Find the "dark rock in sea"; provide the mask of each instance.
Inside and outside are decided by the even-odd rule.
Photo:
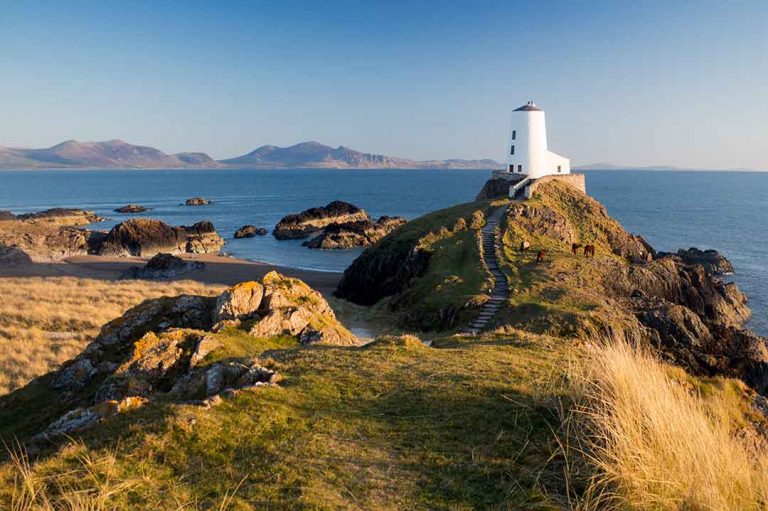
[[[257,236],[262,236],[268,233],[267,229],[260,227],[258,228],[253,225],[245,225],[237,230],[234,235],[235,239],[249,238]]]
[[[730,274],[734,272],[734,268],[730,261],[723,256],[716,250],[711,249],[703,251],[694,247],[687,249],[679,249],[675,254],[663,252],[659,252],[659,257],[677,256],[681,259],[683,263],[690,265],[702,265],[708,273],[717,275]]]
[[[151,258],[144,267],[133,267],[126,271],[121,277],[121,279],[136,279],[163,280],[172,279],[184,273],[194,270],[200,270],[205,268],[205,264],[201,262],[191,261],[186,261],[176,256],[166,253],[160,253]]]
[[[0,266],[16,266],[31,263],[33,259],[21,249],[15,246],[6,246],[0,244]]]
[[[397,217],[382,216],[375,222],[364,220],[327,225],[322,233],[302,244],[310,248],[329,249],[346,249],[373,245],[375,243],[398,227],[406,223],[405,218]]]
[[[161,253],[218,253],[225,242],[216,232],[211,222],[207,221],[199,222],[191,226],[183,226],[175,227],[158,220],[138,218],[125,221],[112,228],[103,241],[98,251],[100,255],[149,257]]]
[[[190,206],[197,206],[208,205],[210,204],[210,200],[202,197],[196,197],[185,200],[185,205]]]
[[[274,237],[281,240],[294,239],[301,239],[318,235],[323,229],[331,224],[338,224],[362,221],[370,221],[370,217],[365,211],[358,207],[342,201],[334,201],[323,207],[311,208],[300,213],[287,215],[280,220],[273,231]]]
[[[11,211],[5,210],[0,210],[0,221],[5,220],[14,220],[16,219],[16,215],[14,215]]]
[[[130,214],[140,213],[145,212],[152,209],[140,205],[134,204],[130,204],[116,209],[114,211],[119,213]]]

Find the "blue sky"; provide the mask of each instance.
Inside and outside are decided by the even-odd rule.
[[[94,140],[117,138],[170,151],[203,150],[217,158],[236,156],[265,143],[285,145],[309,139],[363,150],[419,159],[446,158],[503,158],[509,111],[531,98],[547,111],[550,148],[581,164],[599,161],[630,165],[666,164],[704,168],[768,168],[768,2],[652,1],[478,1],[470,2],[336,1],[320,2],[68,1],[0,0],[0,145],[42,147],[67,139]]]

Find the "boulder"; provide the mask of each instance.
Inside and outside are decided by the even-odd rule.
[[[331,224],[325,227],[322,233],[302,244],[310,248],[329,249],[345,249],[372,245],[395,229],[406,223],[405,218],[397,217],[382,216],[375,222],[367,220],[337,224]]]
[[[266,235],[268,231],[265,228],[261,227],[258,228],[253,225],[246,225],[236,230],[234,237],[237,239],[248,238],[257,236],[261,236]]]
[[[264,295],[264,287],[258,282],[250,281],[237,284],[220,295],[217,300],[213,313],[213,324],[223,321],[248,319],[256,314],[261,304],[262,299]]]
[[[15,246],[10,247],[0,244],[0,266],[15,266],[32,263],[32,260],[28,254],[21,249]]]
[[[159,253],[153,257],[142,267],[133,267],[127,270],[121,277],[121,279],[136,279],[163,280],[172,279],[182,274],[195,270],[201,270],[205,268],[205,263],[194,261],[187,261],[171,254],[165,253]]]
[[[149,257],[161,253],[214,253],[219,252],[224,243],[223,239],[217,234],[211,222],[207,221],[199,222],[191,226],[185,226],[173,227],[159,220],[139,218],[127,220],[113,227],[102,242],[98,251],[100,255]]]
[[[210,200],[202,197],[193,197],[195,198],[190,198],[185,201],[185,205],[190,206],[197,206],[208,205],[210,204]]]
[[[279,240],[292,239],[301,239],[319,234],[327,225],[364,221],[370,221],[370,217],[365,211],[354,205],[341,201],[334,201],[323,207],[311,208],[300,213],[287,215],[280,220],[273,231],[273,235]]]
[[[16,219],[16,215],[14,215],[11,211],[5,210],[0,210],[0,221],[9,220],[14,220]]]
[[[114,210],[116,212],[126,214],[132,214],[146,212],[152,209],[140,205],[134,204],[128,204],[128,205],[120,207]]]

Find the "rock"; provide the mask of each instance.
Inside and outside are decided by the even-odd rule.
[[[321,234],[308,241],[303,244],[309,248],[332,249],[345,249],[372,245],[398,227],[405,224],[406,220],[400,217],[394,217],[382,216],[375,222],[367,220],[337,224],[331,224],[324,228]]]
[[[16,219],[16,215],[14,215],[11,211],[5,210],[0,210],[0,221],[10,220],[14,220]]]
[[[39,212],[17,215],[15,219],[28,221],[43,222],[58,225],[73,225],[71,226],[82,225],[103,221],[105,219],[98,216],[92,211],[70,208],[53,208]]]
[[[512,179],[493,178],[489,179],[484,185],[476,197],[477,201],[503,198],[507,198],[509,195],[509,189],[517,182],[523,179],[523,175],[516,180],[517,176],[508,176]]]
[[[193,197],[195,198],[190,198],[185,201],[185,205],[190,206],[197,206],[208,205],[210,204],[210,200],[202,197]]]
[[[64,389],[70,391],[79,390],[90,382],[92,378],[97,372],[92,361],[88,358],[78,358],[58,371],[55,376],[52,383],[52,387],[56,389]]]
[[[138,279],[161,280],[172,279],[182,274],[195,270],[201,270],[205,268],[205,263],[193,261],[186,261],[178,257],[165,253],[160,253],[151,258],[144,267],[133,267],[126,271],[121,277],[121,279]]]
[[[126,214],[132,214],[146,212],[152,209],[140,205],[134,204],[128,204],[130,205],[123,206],[114,210],[116,212]]]
[[[0,244],[0,266],[15,266],[32,263],[32,260],[28,254],[19,248],[14,246],[9,247]]]
[[[260,319],[252,324],[249,334],[255,337],[269,337],[283,335],[289,335],[301,340],[337,345],[357,345],[361,342],[337,321],[334,312],[322,296],[299,279],[285,277],[274,271],[267,274],[263,279],[264,295],[258,311]]]
[[[309,209],[297,214],[287,215],[280,220],[273,231],[274,237],[281,240],[290,239],[301,239],[319,234],[327,225],[365,221],[370,221],[369,215],[363,210],[351,204],[341,201],[334,201],[325,206]]]
[[[264,227],[257,228],[253,225],[245,225],[237,230],[233,236],[237,239],[248,238],[257,236],[261,236],[266,235],[268,231]]]
[[[240,283],[229,289],[219,296],[216,302],[213,314],[213,323],[215,324],[221,321],[234,320],[242,320],[247,319],[255,315],[258,310],[264,295],[264,287],[257,282],[251,281]]]
[[[199,222],[191,226],[184,226],[174,227],[158,220],[138,218],[124,221],[111,229],[102,242],[98,251],[100,255],[149,257],[161,253],[214,253],[219,252],[224,243],[223,239],[217,234],[211,222],[207,221]]]
[[[728,259],[721,255],[718,251],[710,249],[702,251],[694,247],[687,249],[679,249],[676,254],[685,264],[692,265],[702,265],[708,273],[719,275],[730,274],[734,272],[734,268]],[[659,256],[665,256],[670,254],[660,252]]]

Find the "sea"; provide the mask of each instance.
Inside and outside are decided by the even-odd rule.
[[[292,267],[325,271],[343,271],[362,250],[326,251],[307,249],[298,241],[278,241],[271,235],[239,240],[232,238],[236,229],[248,223],[270,229],[285,215],[340,199],[362,207],[373,216],[396,215],[411,219],[431,211],[472,200],[490,174],[490,170],[332,170],[328,169],[218,170],[104,170],[0,171],[0,208],[23,213],[58,207],[90,209],[109,219],[91,227],[107,229],[133,215],[116,214],[113,209],[133,202],[153,209],[145,215],[176,225],[190,225],[201,220],[210,220],[227,242],[225,251],[233,256]],[[620,221],[629,231],[642,235],[656,250],[669,251],[691,247],[717,249],[731,260],[737,272],[730,277],[748,295],[753,314],[749,327],[766,336],[768,331],[768,173],[695,171],[653,171],[615,170],[585,172],[588,193],[606,206],[610,215]],[[183,206],[185,199],[201,195],[213,201],[209,206]]]

